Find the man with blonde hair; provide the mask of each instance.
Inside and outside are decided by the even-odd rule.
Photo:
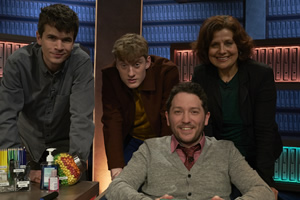
[[[102,91],[103,113],[102,120],[108,166],[111,171],[112,180],[119,174],[130,159],[132,155],[144,141],[146,139],[166,135],[170,135],[171,131],[167,125],[164,113],[166,110],[165,103],[173,86],[179,82],[179,73],[176,65],[168,59],[152,55],[148,56],[148,43],[143,37],[137,34],[128,33],[124,35],[115,42],[112,52],[115,58],[114,63],[102,71],[103,81]]]

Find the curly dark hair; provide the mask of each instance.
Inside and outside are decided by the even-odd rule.
[[[74,37],[73,40],[75,41],[78,32],[79,26],[79,20],[77,14],[71,9],[66,5],[62,4],[52,4],[52,5],[41,8],[41,12],[39,16],[38,27],[38,33],[39,33],[41,37],[45,29],[45,24],[55,27],[58,31],[62,32],[63,31],[67,33],[74,33]]]
[[[172,102],[174,98],[177,94],[182,92],[186,93],[193,94],[199,97],[199,98],[202,102],[202,106],[206,114],[208,111],[208,98],[204,90],[200,85],[200,84],[192,82],[182,82],[180,83],[179,83],[173,87],[168,98],[166,102],[166,107],[168,112],[170,112],[170,109],[172,105]]]
[[[193,50],[196,54],[201,62],[205,64],[209,64],[210,63],[208,55],[209,46],[213,38],[215,32],[221,30],[225,28],[233,32],[233,39],[237,46],[239,53],[239,57],[238,59],[242,61],[246,60],[250,58],[252,53],[252,50],[254,46],[252,38],[248,35],[240,23],[237,19],[231,16],[227,15],[216,15],[218,16],[213,16],[205,20],[201,26],[199,33],[198,39],[191,44]]]

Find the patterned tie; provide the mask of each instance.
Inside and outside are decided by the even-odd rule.
[[[184,153],[186,157],[184,164],[188,170],[190,170],[194,164],[195,163],[194,158],[194,153],[199,150],[201,149],[201,148],[200,144],[198,144],[194,146],[189,148],[183,147],[179,145],[178,144],[178,148],[180,148]]]

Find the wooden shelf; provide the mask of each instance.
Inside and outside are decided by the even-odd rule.
[[[300,45],[300,38],[282,38],[278,39],[268,39],[254,40],[254,43],[256,47],[260,47],[265,46],[269,47],[280,46],[295,46]]]
[[[298,136],[281,136],[283,143],[284,146],[296,147],[300,147],[300,137]]]
[[[288,88],[290,90],[299,90],[300,86],[300,82],[276,82],[276,89],[279,90],[284,90]]]
[[[288,191],[295,192],[295,191],[299,192],[299,197],[300,195],[300,184],[294,183],[289,183],[279,182],[275,182],[275,188],[278,190],[284,191]]]
[[[0,33],[0,41],[10,42],[19,43],[29,43],[37,41],[35,37],[24,36],[20,35],[4,34]]]

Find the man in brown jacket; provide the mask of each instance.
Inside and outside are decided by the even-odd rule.
[[[166,122],[166,119],[164,114],[166,110],[165,103],[173,86],[179,82],[179,73],[176,65],[168,59],[156,56],[148,56],[148,43],[142,36],[135,34],[126,34],[115,42],[112,52],[115,57],[115,62],[109,67],[102,71],[103,82],[102,89],[103,117],[102,118],[103,128],[108,166],[111,171],[112,180],[119,174],[130,159],[132,155],[144,141],[146,139],[166,135],[171,135],[172,133]]]

